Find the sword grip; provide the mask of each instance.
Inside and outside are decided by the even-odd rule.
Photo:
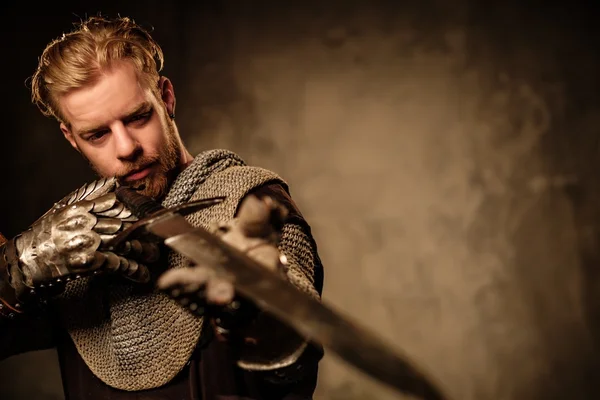
[[[141,194],[132,188],[125,186],[121,186],[115,189],[116,198],[131,210],[134,215],[141,219],[149,216],[164,209],[162,205],[152,198]]]

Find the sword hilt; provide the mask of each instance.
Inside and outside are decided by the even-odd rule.
[[[224,201],[226,197],[216,197],[200,199],[168,208],[162,206],[159,202],[152,198],[139,193],[137,190],[127,186],[120,186],[115,189],[115,194],[118,200],[122,202],[138,219],[132,226],[121,232],[106,244],[110,248],[116,248],[131,236],[137,233],[145,231],[147,225],[168,214],[177,214],[185,216],[203,209],[220,203]]]
[[[134,215],[141,219],[152,215],[165,209],[162,205],[152,198],[141,194],[136,190],[127,186],[119,186],[115,191],[117,199],[127,206]]]

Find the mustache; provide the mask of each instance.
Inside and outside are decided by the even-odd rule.
[[[144,157],[139,159],[134,162],[130,163],[122,170],[117,172],[115,175],[118,179],[123,179],[127,176],[134,172],[138,171],[147,167],[151,164],[159,163],[160,157],[158,156],[154,156],[152,157]]]

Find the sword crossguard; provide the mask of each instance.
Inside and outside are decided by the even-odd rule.
[[[225,196],[200,199],[169,208],[164,207],[153,198],[141,194],[136,190],[126,186],[121,186],[115,189],[116,197],[140,219],[116,236],[107,244],[109,249],[116,249],[130,237],[139,234],[146,232],[146,227],[160,219],[175,214],[185,216],[220,203],[225,200]]]

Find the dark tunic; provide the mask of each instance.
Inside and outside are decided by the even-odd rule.
[[[315,361],[312,369],[300,382],[286,385],[269,383],[260,377],[260,373],[245,371],[236,366],[231,347],[226,343],[216,340],[211,340],[206,347],[197,350],[183,371],[168,384],[157,389],[135,392],[128,392],[114,389],[106,385],[93,375],[79,355],[69,337],[65,334],[58,347],[58,351],[66,400],[236,400],[310,400],[317,384],[317,366]]]

